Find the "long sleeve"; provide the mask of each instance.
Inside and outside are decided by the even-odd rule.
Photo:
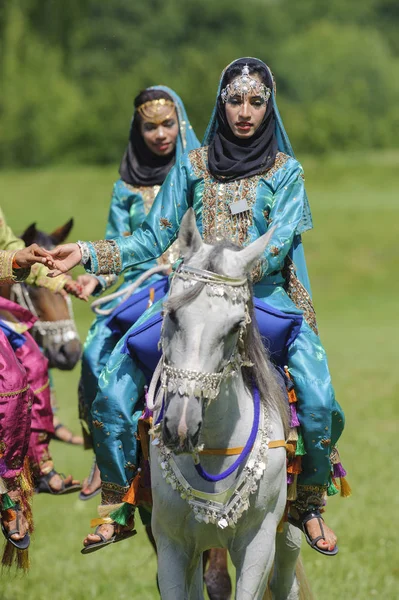
[[[296,168],[289,170],[281,180],[274,194],[268,221],[270,227],[275,227],[272,237],[264,253],[265,265],[265,269],[263,275],[268,275],[283,268],[285,259],[293,243],[294,237],[297,233],[297,228],[301,220],[303,212],[305,194],[304,187],[303,170],[300,164],[296,162]]]
[[[0,208],[0,250],[14,251],[14,252],[25,247],[24,241],[17,237],[12,230],[7,224],[3,213]]]
[[[191,192],[188,172],[189,164],[184,157],[172,168],[160,190],[150,211],[140,228],[129,237],[119,237],[111,241],[87,242],[87,246],[90,258],[85,265],[86,270],[97,275],[112,273],[118,274],[122,271],[161,256],[176,239],[181,221],[191,202],[190,196]]]
[[[121,180],[118,180],[114,185],[106,229],[105,234],[105,239],[113,239],[124,236],[130,235],[132,232],[131,227],[130,208],[133,202],[137,201],[139,197],[138,193],[131,192],[127,194],[127,189]]]

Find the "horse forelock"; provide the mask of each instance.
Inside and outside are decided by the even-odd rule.
[[[225,264],[223,251],[225,250],[238,251],[242,249],[239,246],[227,240],[212,245],[210,251],[204,256],[202,261],[195,267],[220,275],[228,275],[225,271]],[[170,296],[164,304],[164,307],[167,312],[172,314],[185,305],[198,297],[204,287],[205,283],[197,282],[194,286],[181,293]],[[188,261],[187,265],[190,265],[190,261]]]

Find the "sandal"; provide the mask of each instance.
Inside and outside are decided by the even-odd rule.
[[[30,536],[28,531],[23,538],[18,540],[12,539],[12,535],[16,534],[20,534],[20,515],[22,512],[20,506],[17,501],[14,506],[11,510],[16,513],[16,525],[15,529],[8,531],[4,524],[1,520],[1,528],[4,536],[8,542],[9,542],[18,549],[25,550],[29,547],[30,543]]]
[[[36,493],[48,493],[52,495],[60,495],[72,493],[76,491],[81,490],[81,484],[65,484],[65,476],[52,469],[48,474],[40,476],[36,481],[35,490]],[[55,490],[51,487],[49,482],[54,475],[59,475],[64,478],[62,481],[62,485],[59,490]]]
[[[85,501],[90,499],[97,495],[101,492],[101,483],[100,486],[97,488],[92,492],[88,494],[83,493],[83,491],[80,492],[79,497],[80,500]],[[87,486],[90,486],[93,481],[95,471],[97,465],[95,457],[94,460],[89,476],[87,480]]]
[[[82,446],[83,444],[83,440],[80,436],[76,435],[71,431],[62,423],[58,423],[54,428],[53,439],[61,442],[66,443],[73,445],[77,445]],[[63,437],[59,434],[61,429],[64,429],[67,433],[67,437]],[[80,441],[74,441],[74,438],[76,438]]]
[[[103,534],[99,532],[99,529],[104,523],[97,526],[93,534],[100,537],[101,541],[99,542],[95,542],[83,547],[81,551],[82,554],[88,554],[96,551],[111,544],[119,542],[132,537],[137,534],[137,531],[134,529],[122,531],[118,532],[118,524],[115,522],[110,523],[114,528],[114,534],[111,538],[107,540]]]
[[[325,540],[325,536],[324,532],[323,523],[324,521],[319,510],[315,510],[303,513],[299,519],[295,519],[292,515],[288,515],[288,519],[289,523],[298,528],[304,533],[306,541],[312,548],[321,553],[328,556],[335,556],[338,552],[338,548],[336,545],[333,550],[325,550],[317,546],[317,543],[321,540]],[[313,539],[309,535],[306,526],[307,523],[314,518],[317,518],[321,532],[321,535]]]

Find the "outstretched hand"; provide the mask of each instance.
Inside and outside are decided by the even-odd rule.
[[[76,280],[77,284],[80,285],[83,299],[87,300],[97,287],[99,283],[98,279],[94,276],[89,274],[84,274],[78,276]]]
[[[81,255],[81,251],[78,245],[74,243],[70,243],[68,244],[61,245],[52,250],[47,252],[47,265],[50,270],[49,277],[55,277],[62,273],[66,273],[67,272],[80,263],[82,257]]]
[[[15,261],[16,261],[20,268],[28,268],[36,263],[40,263],[44,264],[48,266],[48,258],[49,260],[48,252],[44,249],[40,248],[37,244],[33,244],[29,246],[17,251],[14,256]]]

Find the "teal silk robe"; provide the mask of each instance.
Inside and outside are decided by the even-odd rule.
[[[207,147],[203,147],[182,156],[165,181],[148,216],[140,229],[131,237],[117,238],[112,246],[112,252],[117,252],[122,270],[159,257],[176,239],[182,218],[189,206],[194,208],[198,227],[205,242],[227,239],[245,246],[266,232],[271,225],[275,227],[272,237],[253,275],[255,296],[283,312],[304,314],[304,319],[301,331],[289,350],[288,367],[294,381],[298,400],[298,415],[301,423],[306,452],[302,462],[303,471],[299,477],[300,484],[326,490],[331,470],[329,453],[341,434],[344,423],[343,413],[335,399],[325,353],[318,336],[316,322],[310,294],[300,234],[309,227],[308,210],[302,167],[294,158],[282,152],[277,155],[274,167],[264,174],[227,183],[215,181],[207,169]],[[140,412],[138,402],[143,393],[145,378],[130,356],[121,352],[124,342],[123,338],[117,345],[99,379],[99,390],[93,406],[93,415],[99,422],[99,427],[94,429],[97,456],[103,483],[103,504],[118,504],[136,472],[137,458],[135,433]],[[232,216],[228,205],[241,199],[246,199],[248,211]],[[139,323],[159,309],[159,303],[144,314]],[[105,262],[99,248],[98,260],[100,265]]]
[[[106,324],[107,316],[97,315],[89,330],[84,346],[82,358],[82,369],[79,387],[79,413],[85,435],[85,446],[92,446],[92,438],[93,422],[91,412],[91,407],[97,392],[98,378],[117,342],[116,338]],[[114,185],[105,236],[107,240],[131,235],[140,228],[148,213],[161,186],[132,186],[119,179]],[[174,99],[179,125],[179,131],[176,142],[176,159],[177,161],[185,150],[191,150],[199,146],[199,142],[189,122],[182,100],[174,91],[165,86],[154,86],[154,89],[164,90]],[[131,284],[146,271],[157,264],[155,259],[140,265],[136,265],[125,271],[123,281],[117,290],[121,290]],[[98,275],[99,284],[94,295],[98,295],[118,280],[116,275]],[[154,274],[137,288],[137,292],[159,280],[164,275],[160,274]],[[115,308],[121,301],[121,297],[102,305],[103,309]],[[164,262],[168,262],[172,258],[168,255]]]

